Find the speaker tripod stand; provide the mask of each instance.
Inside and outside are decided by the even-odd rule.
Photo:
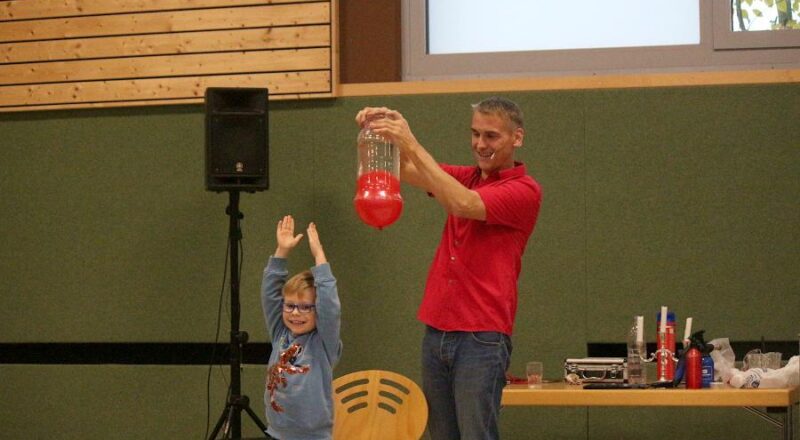
[[[231,319],[230,334],[230,390],[225,407],[208,440],[216,439],[222,429],[224,439],[241,439],[241,414],[244,410],[265,435],[267,427],[258,417],[249,405],[249,398],[241,393],[241,372],[242,346],[247,342],[248,336],[246,332],[239,330],[240,311],[239,288],[239,242],[242,236],[240,226],[240,221],[244,216],[239,210],[239,191],[230,190],[229,204],[225,211],[230,218],[229,225],[230,286]]]

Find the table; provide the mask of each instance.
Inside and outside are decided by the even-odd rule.
[[[715,385],[710,388],[697,390],[656,388],[624,390],[585,390],[580,386],[558,383],[542,383],[542,388],[530,389],[526,384],[506,386],[503,392],[501,404],[505,406],[639,406],[708,407],[741,407],[755,414],[782,429],[782,440],[793,440],[793,409],[800,399],[800,388],[764,389],[739,389],[724,385]],[[783,414],[782,420],[771,416],[766,412]],[[767,411],[756,409],[756,407],[766,407]]]

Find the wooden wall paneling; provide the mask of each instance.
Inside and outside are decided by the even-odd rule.
[[[1,88],[4,103],[6,111],[25,109],[25,106],[45,106],[50,109],[71,104],[85,104],[96,107],[104,102],[121,103],[132,101],[156,101],[161,104],[175,100],[181,103],[202,102],[206,87],[268,87],[272,99],[294,99],[329,96],[330,86],[330,71],[312,71],[310,72],[291,72],[191,77],[144,79],[16,86],[9,86]]]
[[[292,99],[332,97],[338,76],[334,33],[336,0],[269,1],[230,0],[117,0],[105,2],[83,2],[79,0],[0,2],[0,112],[41,109],[202,102],[206,87],[269,87],[271,99]]]
[[[171,55],[103,60],[80,60],[76,61],[16,64],[0,66],[0,85],[31,84],[27,78],[35,78],[35,84],[116,79],[166,77],[184,75],[186,71],[198,75],[235,74],[245,72],[267,72],[330,69],[330,48],[312,48],[253,52],[249,51],[183,55]]]
[[[125,13],[106,15],[34,20],[0,22],[0,42],[15,42],[70,38],[178,32],[217,29],[234,29],[309,24],[330,23],[330,3],[315,3],[242,7],[141,13]]]
[[[320,0],[118,0],[108,1],[64,0],[13,0],[0,3],[0,21],[49,18],[54,17],[68,17],[117,13],[121,11],[136,12],[195,9],[217,7],[227,7],[272,4],[314,2]]]
[[[308,26],[276,27],[212,31],[198,31],[178,33],[126,36],[99,38],[84,38],[0,44],[0,63],[22,63],[40,61],[56,61],[172,54],[182,54],[223,51],[228,50],[248,50],[315,47],[327,47],[331,45],[331,31],[329,25],[310,25]]]

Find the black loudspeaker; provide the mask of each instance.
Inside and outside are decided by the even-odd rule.
[[[268,89],[254,88],[207,88],[205,93],[206,127],[206,190],[214,191],[240,190],[250,192],[268,190]]]

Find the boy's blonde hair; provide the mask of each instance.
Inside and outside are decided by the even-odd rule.
[[[310,289],[315,292],[314,277],[310,270],[306,270],[291,277],[284,286],[282,292],[285,297],[287,294],[300,293],[307,289]]]

